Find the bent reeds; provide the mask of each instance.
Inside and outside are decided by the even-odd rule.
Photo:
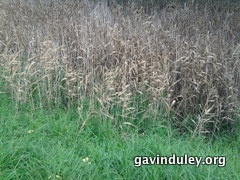
[[[125,124],[134,123],[138,118],[158,120],[159,110],[168,107],[168,111],[173,113],[175,117],[172,122],[175,126],[182,127],[187,123],[193,133],[204,133],[213,132],[227,126],[231,126],[234,118],[239,97],[239,45],[240,41],[239,32],[239,13],[233,9],[222,10],[216,11],[210,7],[203,9],[195,7],[177,7],[170,11],[164,8],[158,12],[153,10],[149,13],[145,13],[144,10],[133,4],[124,9],[119,5],[114,3],[109,6],[103,2],[95,4],[88,1],[76,2],[71,1],[67,2],[54,1],[47,5],[42,1],[33,2],[29,1],[19,1],[19,3],[13,2],[1,2],[0,13],[1,13],[0,52],[1,77],[7,82],[9,90],[14,100],[18,103],[30,103],[34,109],[38,103],[41,108],[53,106],[59,104],[69,108],[76,103],[80,107],[85,98],[98,102],[103,115],[110,117],[117,124],[116,117],[120,117]],[[186,119],[189,114],[195,114],[197,118]]]

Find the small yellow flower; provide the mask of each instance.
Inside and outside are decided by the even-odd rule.
[[[62,177],[58,175],[55,175],[56,178],[59,179]],[[53,177],[55,176],[50,176],[47,178],[50,179]]]
[[[83,159],[83,162],[85,162],[89,161],[89,158],[87,157]]]
[[[86,158],[82,159],[82,161],[90,165],[92,163],[88,160],[90,160],[87,156]]]
[[[27,133],[33,133],[35,131],[33,130],[28,130]]]

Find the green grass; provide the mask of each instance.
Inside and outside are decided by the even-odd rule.
[[[240,179],[240,168],[239,164],[240,148],[239,146],[240,142],[239,133],[234,137],[225,136],[210,140],[203,137],[192,138],[187,135],[181,136],[176,134],[173,130],[165,128],[162,124],[155,123],[151,128],[146,128],[145,132],[141,134],[133,128],[112,128],[110,120],[98,114],[96,114],[89,118],[85,127],[81,130],[82,121],[79,117],[76,109],[65,111],[61,109],[45,110],[36,110],[32,112],[30,107],[21,106],[16,113],[14,103],[10,101],[6,95],[0,94],[0,180],[17,179],[32,179],[36,180],[45,179],[61,179],[65,180],[72,179],[94,179],[98,180],[107,179],[150,179],[148,180],[158,179]],[[193,156],[226,156],[227,162],[226,167],[219,167],[215,165],[207,165],[198,167],[189,165],[161,165],[134,167],[134,156],[154,156],[157,154],[169,156],[173,153],[180,155],[186,154]],[[88,162],[82,162],[85,157],[89,158]],[[92,164],[88,164],[89,160]]]

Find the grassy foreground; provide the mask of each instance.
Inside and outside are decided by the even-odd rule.
[[[239,145],[240,141],[239,134],[230,138],[226,136],[213,141],[204,139],[203,137],[193,138],[186,136],[176,136],[176,133],[157,124],[153,127],[143,133],[136,132],[128,128],[117,129],[112,128],[108,120],[96,115],[87,122],[86,126],[81,129],[82,123],[76,110],[69,110],[66,112],[60,109],[56,109],[45,111],[36,110],[32,113],[29,107],[21,107],[17,113],[14,109],[14,106],[7,96],[0,94],[0,169],[0,180],[9,179],[61,179],[65,180],[72,179],[152,179],[240,179],[240,171],[239,160],[240,150]],[[219,167],[215,165],[207,165],[198,167],[194,166],[186,165],[179,166],[175,165],[161,165],[134,167],[134,156],[141,156],[170,155],[175,152],[178,156],[186,153],[190,156],[227,156],[227,162],[225,167]]]

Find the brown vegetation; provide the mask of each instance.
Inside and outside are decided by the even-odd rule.
[[[11,93],[13,99],[20,103],[30,103],[34,109],[36,105],[35,100],[39,100],[41,108],[61,103],[69,107],[73,104],[81,105],[84,99],[89,99],[93,104],[97,99],[100,104],[102,114],[115,120],[115,116],[109,112],[114,108],[121,108],[121,118],[133,117],[139,112],[139,108],[144,105],[142,120],[150,113],[154,121],[158,119],[158,111],[166,106],[169,112],[173,112],[175,118],[170,122],[179,127],[191,125],[192,133],[204,133],[213,132],[227,126],[233,126],[239,99],[240,78],[240,13],[233,8],[227,9],[212,8],[207,6],[201,9],[196,6],[188,6],[170,9],[164,8],[159,11],[153,10],[149,13],[145,13],[143,9],[131,4],[123,10],[122,6],[113,3],[110,8],[106,3],[93,4],[88,1],[82,1],[81,3],[52,1],[47,5],[40,1],[13,1],[7,2],[2,1],[0,5],[0,60],[1,76],[7,83],[7,88]],[[191,118],[192,113],[198,117]]]

